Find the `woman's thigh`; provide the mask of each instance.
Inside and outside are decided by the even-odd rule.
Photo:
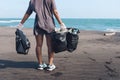
[[[49,35],[45,35],[46,37],[46,41],[48,49],[48,50],[52,51],[52,43],[51,36]]]
[[[37,35],[35,36],[36,40],[36,46],[42,47],[43,43],[43,35]]]

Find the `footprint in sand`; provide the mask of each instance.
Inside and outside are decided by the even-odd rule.
[[[57,73],[51,74],[51,76],[58,77],[64,74],[60,72],[55,72]]]
[[[92,61],[96,62],[96,59],[95,59],[91,57],[89,57],[91,55],[87,54],[89,53],[84,51],[82,52],[88,56],[88,59],[90,59]]]
[[[89,54],[87,52],[83,51],[84,54]]]
[[[107,72],[108,76],[113,77],[119,77],[119,75],[117,71],[116,72],[116,68],[111,67],[107,65],[104,65],[107,70]]]
[[[89,59],[96,62],[96,59],[89,57],[87,58]]]
[[[120,52],[116,52],[116,54],[120,54]]]
[[[107,64],[111,64],[113,62],[111,57],[110,60],[105,62]]]
[[[119,56],[114,57],[120,59],[120,56]]]

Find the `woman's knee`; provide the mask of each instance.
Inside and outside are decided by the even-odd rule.
[[[42,35],[38,35],[37,37],[36,35],[36,46],[37,48],[41,48],[43,44],[43,36]]]
[[[36,48],[42,48],[42,44],[36,44]]]

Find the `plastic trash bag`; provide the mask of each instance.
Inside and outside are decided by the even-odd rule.
[[[58,31],[53,31],[52,33],[51,31],[52,44],[52,48],[55,53],[61,52],[67,50],[67,42],[66,38],[67,32],[61,32],[63,31],[56,32]]]
[[[30,47],[30,43],[28,39],[25,35],[21,30],[17,29],[15,33],[16,35],[16,39],[15,37],[16,43],[16,50],[18,54],[28,54],[29,49]]]
[[[67,39],[67,49],[69,52],[73,52],[77,47],[79,38],[78,33],[80,33],[79,29],[75,28],[68,28],[68,31],[66,39]]]

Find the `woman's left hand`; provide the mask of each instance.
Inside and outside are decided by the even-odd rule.
[[[60,24],[61,31],[67,31],[67,28],[65,24],[63,23]]]

